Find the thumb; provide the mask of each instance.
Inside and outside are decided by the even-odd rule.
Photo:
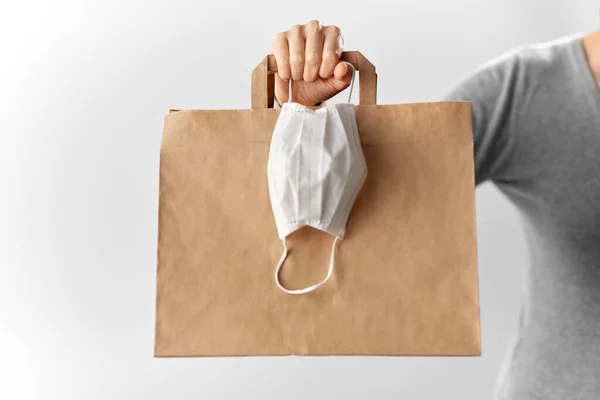
[[[334,70],[334,75],[331,80],[332,83],[336,90],[336,91],[340,92],[349,87],[353,77],[354,68],[348,63],[341,60],[336,66]]]

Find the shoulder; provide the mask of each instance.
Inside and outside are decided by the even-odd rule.
[[[498,94],[498,91],[513,91],[517,94],[533,90],[541,84],[554,77],[564,68],[574,46],[580,45],[582,34],[574,34],[549,41],[520,46],[501,54],[479,65],[470,73],[459,80],[459,84],[455,86],[446,97],[447,100],[465,100],[469,101],[490,95]]]

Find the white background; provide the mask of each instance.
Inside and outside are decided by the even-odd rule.
[[[545,0],[279,1],[180,1],[135,0],[59,1],[2,1],[0,8],[0,399],[307,399],[489,399],[516,326],[520,299],[521,273],[528,259],[515,209],[488,183],[477,190],[483,353],[481,358],[440,358],[300,357],[193,359],[153,359],[157,221],[158,159],[163,117],[169,108],[250,108],[250,71],[269,52],[275,33],[312,19],[342,27],[347,50],[359,50],[376,65],[379,76],[379,104],[437,100],[481,63],[516,46],[543,41],[596,28],[599,6],[596,1]]]

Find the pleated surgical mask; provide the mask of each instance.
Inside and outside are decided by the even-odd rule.
[[[299,294],[311,292],[326,283],[333,274],[337,244],[344,236],[348,219],[357,195],[367,176],[367,168],[359,137],[354,105],[350,103],[356,70],[349,64],[353,69],[353,74],[348,103],[328,104],[315,110],[292,101],[292,79],[289,85],[289,101],[283,104],[271,141],[267,168],[270,199],[279,237],[282,241],[284,250],[275,273],[276,282],[280,289],[290,294]],[[335,237],[332,247],[330,263],[326,277],[322,281],[303,289],[293,290],[287,289],[280,283],[279,274],[288,254],[286,237],[306,225],[328,233]]]

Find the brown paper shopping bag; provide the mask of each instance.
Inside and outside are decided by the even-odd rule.
[[[166,116],[160,155],[160,179],[155,356],[316,355],[480,355],[479,301],[475,221],[473,151],[470,102],[444,102],[395,105],[376,105],[376,69],[358,52],[345,52],[341,57],[359,70],[360,100],[356,113],[360,136],[369,174],[350,214],[345,237],[337,248],[334,277],[318,290],[304,295],[288,295],[276,286],[274,272],[282,251],[269,199],[266,171],[270,140],[280,110],[273,108],[273,74],[277,67],[272,55],[267,56],[252,73],[252,110],[192,110],[171,112]],[[288,288],[302,288],[321,280],[326,273],[331,247],[331,235],[305,227],[288,237],[289,255],[280,277]]]

